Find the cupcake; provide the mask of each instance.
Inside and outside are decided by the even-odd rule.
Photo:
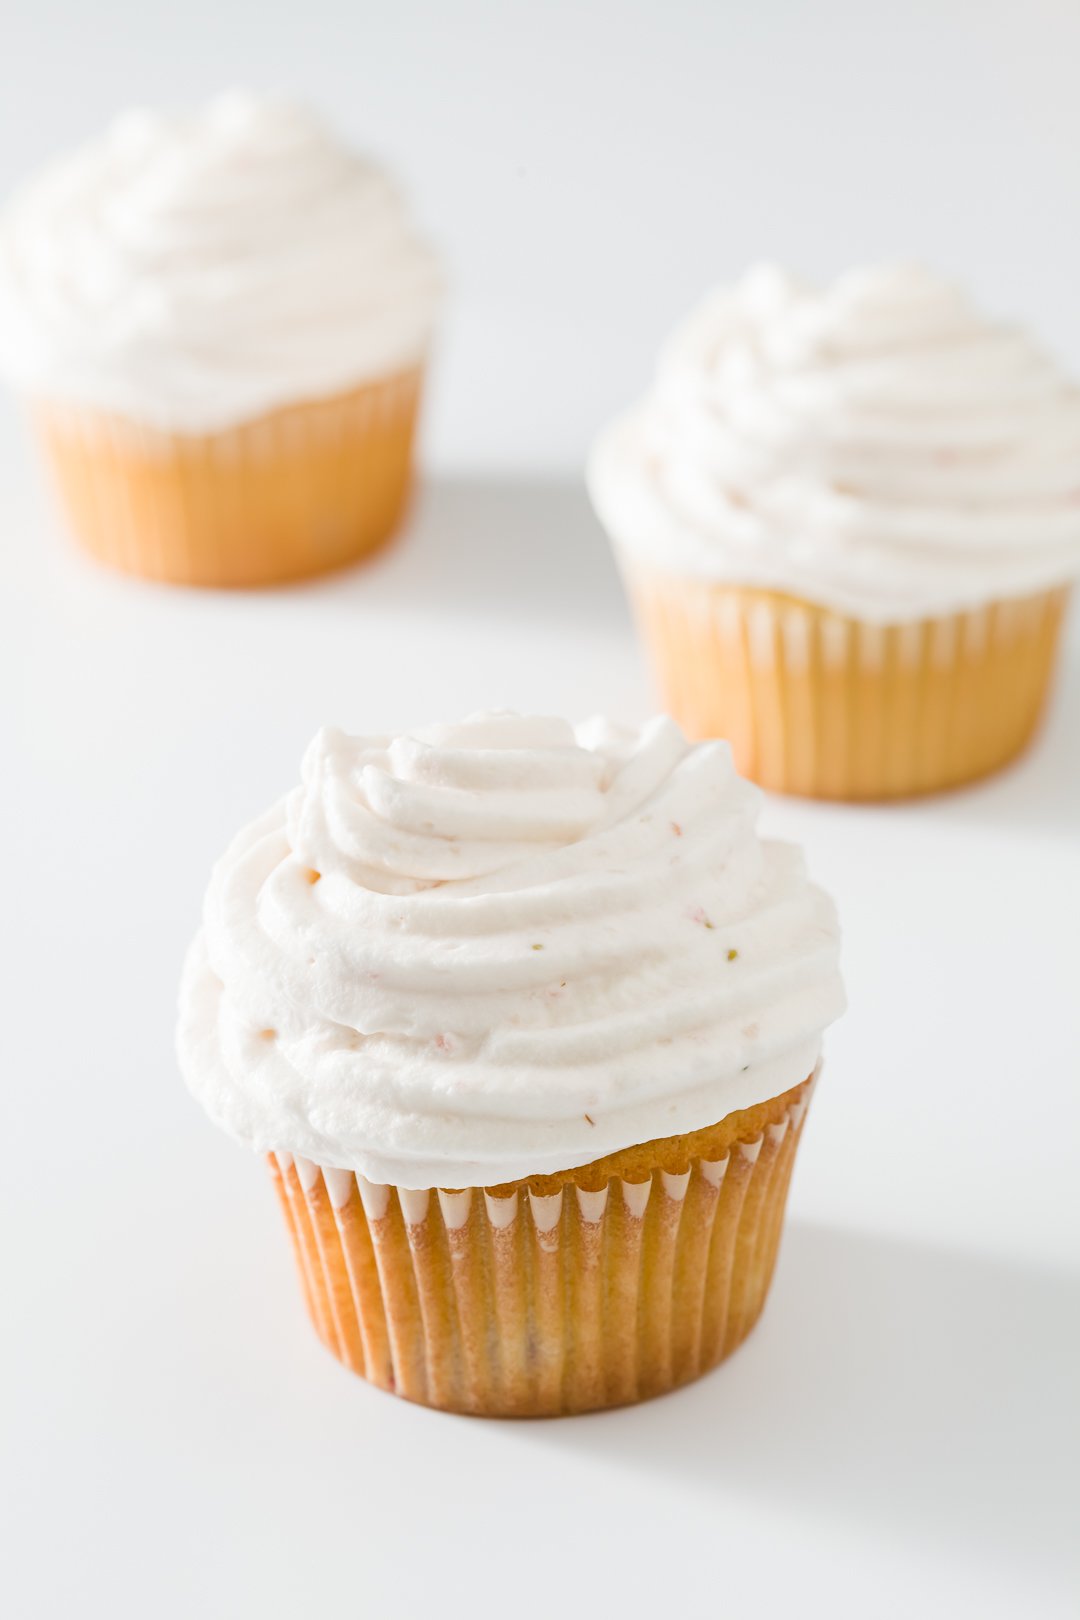
[[[101,140],[57,163],[15,197],[0,222],[0,365],[29,400],[73,530],[93,556],[126,571],[162,581],[209,586],[253,586],[287,580],[349,563],[386,540],[400,520],[409,488],[414,428],[440,285],[431,251],[414,235],[395,185],[298,106],[234,93],[191,117],[128,114]]]
[[[322,731],[307,750],[300,786],[238,836],[215,869],[181,983],[178,1054],[187,1083],[215,1122],[267,1159],[295,1251],[303,1293],[317,1332],[335,1357],[377,1386],[439,1409],[490,1415],[553,1415],[634,1402],[694,1379],[734,1350],[756,1322],[769,1288],[792,1167],[827,1025],[843,1008],[833,906],[807,879],[798,850],[756,836],[757,792],[737,776],[725,742],[691,747],[667,718],[638,730],[493,713],[388,739]]]
[[[999,768],[1029,742],[1043,708],[1071,580],[1080,572],[1080,394],[1020,332],[981,319],[957,290],[915,267],[852,271],[822,293],[766,266],[709,298],[666,347],[651,396],[602,434],[590,459],[589,482],[594,505],[612,540],[667,706],[691,736],[728,736],[740,770],[773,790],[840,799],[881,799],[948,788]]]

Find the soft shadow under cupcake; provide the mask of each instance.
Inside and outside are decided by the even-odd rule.
[[[621,1415],[600,1413],[569,1424],[531,1426],[536,1443],[596,1459],[724,1498],[737,1491],[893,1534],[964,1548],[970,1557],[1023,1559],[1041,1564],[1047,1577],[1063,1580],[1076,1548],[1070,1486],[1080,1433],[1074,1390],[1075,1334],[1080,1315],[1080,1282],[1073,1276],[899,1240],[794,1222],[785,1238],[774,1291],[752,1348],[735,1355],[722,1378],[708,1380]]]

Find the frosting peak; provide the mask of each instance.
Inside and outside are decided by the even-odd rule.
[[[336,730],[323,730],[309,747],[302,769],[303,788],[288,801],[288,830],[292,848],[304,851],[314,865],[344,866],[353,880],[378,889],[389,883],[413,891],[492,875],[527,854],[534,845],[558,845],[582,838],[604,813],[603,759],[576,746],[573,729],[562,721],[510,722],[508,717],[484,716],[455,727],[433,728],[389,741],[351,738]]]
[[[310,111],[286,101],[232,92],[193,115],[170,117],[140,110],[120,117],[105,136],[52,166],[15,198],[0,221],[0,364],[34,396],[89,405],[182,431],[209,431],[286,404],[338,391],[417,363],[428,344],[440,288],[433,257],[412,233],[402,201],[387,176],[338,141]]]
[[[853,270],[822,291],[768,265],[710,296],[663,348],[652,395],[601,437],[590,463],[590,485],[599,513],[626,559],[708,578],[786,591],[867,620],[902,622],[1057,586],[1080,572],[1080,393],[1022,333],[979,317],[961,291],[916,265]]]
[[[666,718],[633,732],[599,719],[586,724],[495,714],[393,737],[359,738],[324,729],[307,750],[299,787],[238,837],[215,870],[182,985],[179,1054],[187,1082],[217,1121],[260,1150],[283,1150],[400,1186],[478,1186],[571,1167],[635,1143],[701,1127],[797,1084],[816,1066],[822,1029],[841,1009],[835,921],[829,901],[807,882],[798,851],[759,840],[754,829],[759,793],[736,776],[726,743],[691,747]]]

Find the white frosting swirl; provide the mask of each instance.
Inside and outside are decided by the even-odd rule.
[[[958,291],[919,268],[900,266],[851,272],[820,292],[768,266],[753,271],[737,286],[712,295],[666,346],[650,398],[604,433],[592,454],[589,478],[594,502],[620,553],[670,572],[784,591],[872,622],[903,622],[1056,586],[1080,574],[1080,393],[1024,335],[981,318]]]
[[[758,791],[737,777],[726,742],[691,748],[671,721],[659,718],[637,733],[598,720],[573,728],[564,721],[484,714],[462,723],[389,738],[354,738],[324,729],[308,748],[299,788],[239,835],[213,873],[199,933],[183,973],[178,1048],[185,1079],[216,1122],[260,1150],[281,1150],[406,1187],[485,1185],[573,1167],[638,1142],[701,1128],[803,1081],[816,1066],[823,1028],[843,1009],[832,903],[807,881],[799,851],[755,836]]]
[[[412,233],[402,201],[387,176],[338,142],[310,113],[295,105],[234,92],[187,118],[128,113],[103,138],[55,164],[14,198],[0,223],[0,365],[34,397],[88,405],[176,431],[203,432],[249,419],[276,407],[344,390],[417,363],[428,345],[439,296],[439,278],[431,252]]]

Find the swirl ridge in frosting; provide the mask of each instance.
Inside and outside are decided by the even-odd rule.
[[[385,173],[338,141],[309,110],[287,101],[234,92],[185,117],[135,111],[118,119],[105,136],[55,163],[16,195],[0,220],[0,365],[34,397],[100,408],[178,431],[211,431],[288,404],[335,393],[416,365],[427,349],[440,296],[440,278],[432,252],[413,232],[402,198]]]
[[[623,557],[679,573],[788,592],[860,618],[897,623],[1058,586],[1080,573],[1080,392],[1024,334],[982,318],[956,288],[914,265],[854,270],[820,291],[768,265],[710,296],[663,348],[651,395],[600,437],[590,461],[589,482],[597,509]]]
[[[805,1080],[818,1060],[822,1030],[843,1008],[832,904],[807,881],[799,851],[756,836],[757,791],[736,775],[726,743],[690,747],[672,722],[660,718],[641,730],[490,713],[394,738],[359,738],[324,729],[307,749],[299,787],[240,834],[215,869],[182,983],[178,1049],[185,1078],[214,1119],[258,1150],[284,1150],[400,1186],[480,1186],[573,1167],[632,1144],[703,1127]]]

